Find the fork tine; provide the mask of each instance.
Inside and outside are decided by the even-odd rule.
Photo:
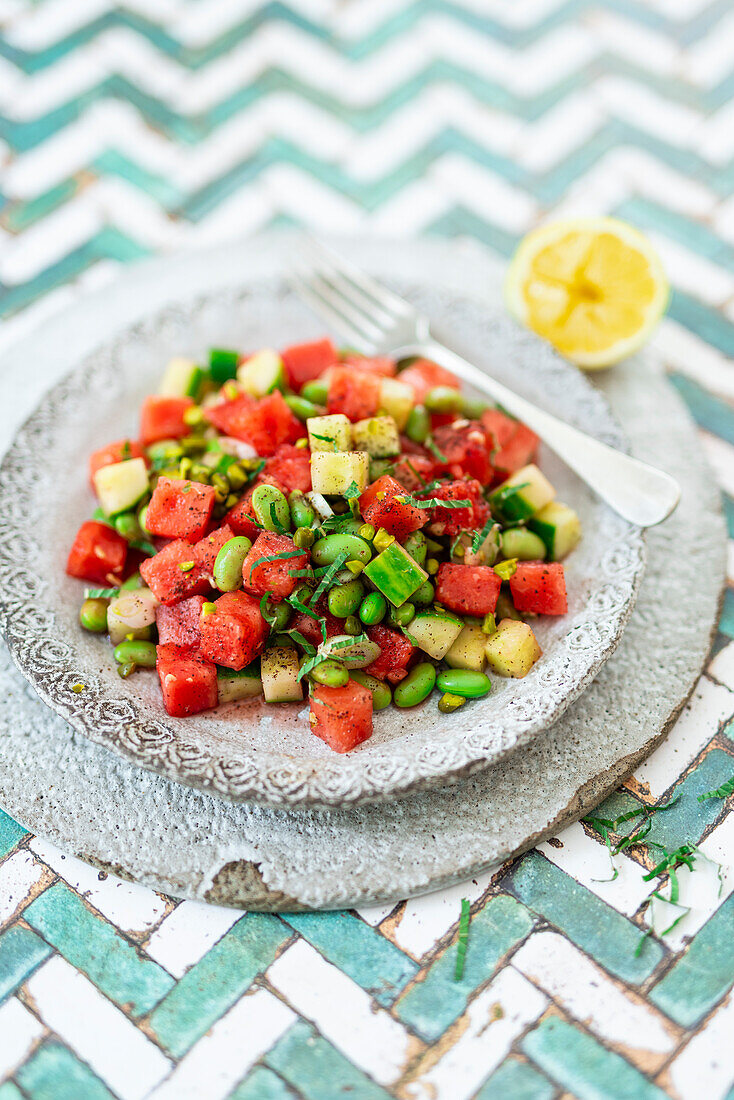
[[[385,333],[377,318],[370,317],[348,297],[339,281],[332,283],[318,270],[312,270],[309,281],[315,292],[320,293],[323,299],[331,304],[333,308],[339,310],[346,320],[362,332],[364,337],[375,342],[380,342],[384,337]],[[394,322],[390,318],[387,325],[391,326]]]
[[[375,345],[368,340],[352,327],[350,323],[315,291],[303,275],[293,270],[290,277],[294,287],[306,303],[337,333],[350,345],[366,354],[374,353]]]
[[[373,279],[347,260],[335,253],[331,248],[314,238],[309,238],[309,243],[312,249],[319,253],[330,265],[332,269],[369,297],[375,304],[399,317],[413,316],[414,310],[411,305]]]
[[[387,330],[392,329],[396,322],[396,316],[378,304],[360,288],[353,283],[347,277],[336,265],[330,264],[328,260],[321,260],[315,269],[321,278],[325,282],[363,316],[367,316],[371,321]]]

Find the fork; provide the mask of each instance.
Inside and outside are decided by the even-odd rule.
[[[380,283],[318,242],[311,243],[312,260],[291,272],[292,284],[306,303],[350,346],[367,355],[388,355],[396,359],[420,355],[451,371],[529,426],[598,496],[629,522],[645,528],[662,522],[675,510],[680,498],[680,486],[669,474],[603,443],[526,400],[433,338],[428,318]]]

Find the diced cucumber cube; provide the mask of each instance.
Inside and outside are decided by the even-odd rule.
[[[197,401],[200,394],[203,378],[203,372],[199,366],[191,360],[184,358],[173,358],[169,362],[162,378],[158,391],[161,396],[180,397],[190,397]]]
[[[539,511],[555,497],[555,490],[536,465],[530,464],[517,471],[493,492],[489,499],[493,512],[509,523],[527,520]]]
[[[286,646],[267,649],[261,656],[261,675],[264,698],[268,702],[289,702],[298,701],[303,698],[302,685],[298,678],[299,666],[299,657],[295,648]]]
[[[399,455],[401,447],[398,428],[394,419],[390,416],[380,416],[359,421],[353,425],[352,430],[354,445],[355,449],[366,452],[373,458],[387,458]]]
[[[147,469],[143,458],[134,458],[102,467],[96,471],[93,478],[95,491],[102,509],[109,516],[128,510],[139,501],[149,488]]]
[[[348,452],[352,450],[352,442],[351,423],[345,414],[333,414],[307,418],[306,424],[311,452]]]
[[[218,698],[219,704],[257,696],[262,693],[262,683],[260,675],[260,663],[257,659],[245,668],[239,671],[221,666],[217,666],[217,678]]]
[[[416,615],[405,629],[406,637],[434,659],[440,660],[449,652],[461,633],[463,625],[461,620],[447,613],[423,612]]]
[[[311,454],[311,473],[313,490],[324,495],[343,495],[354,483],[361,494],[367,487],[369,478],[369,455],[365,452],[336,452],[318,451]]]
[[[423,570],[399,543],[393,542],[367,565],[363,572],[370,582],[395,606],[400,606],[408,600],[412,594],[418,590],[428,578],[428,574]]]
[[[528,523],[528,527],[541,538],[547,549],[548,560],[560,561],[579,543],[581,536],[581,525],[577,513],[567,505],[553,501],[542,508]]]
[[[277,389],[283,388],[285,381],[285,375],[283,361],[276,351],[269,349],[263,349],[249,358],[237,368],[237,379],[247,393],[257,398],[263,397]]]
[[[465,622],[459,635],[445,655],[445,659],[450,668],[472,670],[482,672],[486,663],[485,644],[487,640],[487,636],[482,630],[481,624]]]
[[[503,619],[498,625],[496,632],[487,638],[485,644],[485,652],[489,666],[496,674],[507,677],[524,678],[543,653],[531,628],[526,622],[509,619]]]
[[[411,411],[415,403],[415,397],[414,392],[410,386],[393,378],[383,378],[380,387],[380,404],[385,413],[394,419],[400,431],[404,429]]]

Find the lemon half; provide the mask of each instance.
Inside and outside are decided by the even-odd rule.
[[[523,239],[509,267],[505,287],[508,308],[521,322],[549,341],[565,357],[585,369],[605,368],[636,351],[646,340],[666,309],[670,289],[660,259],[649,241],[632,226],[610,217],[565,219],[538,228]]]

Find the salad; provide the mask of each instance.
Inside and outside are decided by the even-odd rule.
[[[67,573],[88,583],[79,617],[82,629],[109,636],[120,676],[156,667],[165,710],[174,717],[189,716],[225,703],[262,695],[266,703],[310,702],[309,730],[337,752],[349,751],[371,736],[374,711],[417,706],[438,690],[438,710],[448,714],[491,691],[489,675],[525,677],[542,654],[531,624],[538,615],[561,615],[568,611],[563,560],[582,537],[577,513],[555,498],[555,490],[535,463],[538,438],[503,411],[461,394],[456,376],[426,359],[403,362],[359,356],[324,339],[275,351],[268,348],[249,355],[212,348],[206,369],[182,357],[169,362],[157,392],[143,401],[138,436],[114,441],[90,455],[90,479],[99,507],[79,529],[68,556]]]

